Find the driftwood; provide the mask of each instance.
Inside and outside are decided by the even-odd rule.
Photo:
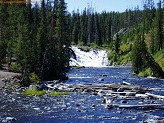
[[[118,104],[114,105],[113,106],[121,108],[135,108],[148,109],[163,109],[164,107],[163,108],[164,105],[160,104],[144,104],[140,105],[142,104],[136,105],[116,105]]]
[[[157,95],[148,93],[144,93],[150,97],[157,99],[159,99],[164,100],[164,96]]]
[[[107,101],[104,102],[110,102],[107,100],[111,100],[111,103],[109,104],[106,103],[105,107],[110,107],[109,109],[112,107],[124,108],[128,108],[147,109],[163,109],[164,107],[164,105],[162,104],[157,103],[159,102],[154,103],[154,101],[150,101],[150,100],[155,99],[164,99],[164,96],[156,95],[148,93],[149,90],[150,92],[150,89],[143,87],[135,85],[129,84],[131,83],[124,82],[121,84],[114,83],[110,84],[74,84],[58,83],[54,83],[54,85],[51,81],[51,83],[46,83],[45,86],[49,89],[61,91],[74,92],[74,91],[87,93],[99,95],[104,97]],[[132,104],[128,103],[128,100],[138,100],[138,102],[135,103],[137,104]],[[113,103],[113,100],[120,100],[120,103],[117,104]],[[139,101],[140,99],[142,103],[139,103]],[[109,97],[109,99],[106,98]],[[144,98],[144,102],[143,100]]]
[[[46,83],[45,86],[50,89],[58,89],[62,91],[62,89],[69,90],[78,90],[76,91],[81,90],[79,91],[86,90],[92,90],[94,92],[105,91],[105,89],[107,93],[125,95],[133,95],[133,97],[136,93],[145,92],[146,92],[146,89],[142,87],[134,85],[123,85],[115,83],[111,84],[66,84],[64,83],[60,84],[62,83],[56,84],[57,83],[53,84],[52,83],[50,84]]]

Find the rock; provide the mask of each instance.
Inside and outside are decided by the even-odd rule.
[[[87,92],[88,93],[93,92],[93,89],[89,88],[86,89],[85,88],[83,92]]]
[[[104,81],[104,78],[95,78],[99,81]]]
[[[118,111],[115,113],[119,114],[122,114],[122,111]]]
[[[127,103],[127,101],[125,100],[121,100],[121,103]]]
[[[67,108],[62,108],[63,111],[67,110]]]
[[[164,119],[162,120],[158,120],[157,123],[164,123]]]
[[[38,84],[37,86],[37,90],[48,90],[48,87],[44,84]]]
[[[37,86],[35,85],[30,85],[28,89],[31,90],[36,90],[37,88]]]
[[[76,106],[79,107],[81,105],[77,103]]]
[[[117,92],[123,92],[124,90],[124,88],[119,88],[118,87]]]
[[[106,105],[105,108],[110,109],[114,108],[115,107],[111,104],[112,105]]]
[[[2,122],[7,122],[16,121],[16,118],[12,117],[7,117],[3,119]]]
[[[92,108],[95,108],[97,106],[94,104],[93,103]]]
[[[107,77],[107,74],[103,74],[100,76]]]

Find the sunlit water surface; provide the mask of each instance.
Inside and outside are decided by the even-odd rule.
[[[16,121],[11,121],[17,123],[141,123],[144,121],[154,122],[156,120],[160,119],[164,119],[164,110],[152,110],[130,109],[116,109],[118,108],[108,109],[104,108],[102,101],[103,97],[96,95],[92,95],[89,93],[76,93],[78,92],[70,93],[68,96],[58,97],[45,96],[41,97],[30,96],[30,97],[23,96],[17,92],[9,92],[5,91],[0,93],[0,121],[7,117],[12,117],[16,118]],[[153,88],[155,90],[150,93],[164,95],[164,87],[163,80],[154,79],[146,78],[142,78],[135,76],[131,74],[131,67],[121,68],[113,68],[107,67],[105,68],[92,68],[72,69],[68,72],[69,80],[66,81],[66,83],[75,84],[75,83],[79,84],[79,83],[83,84],[106,83],[121,83],[124,81],[134,84],[141,85],[147,87]],[[107,77],[103,77],[104,81],[101,81],[102,75],[107,75]],[[138,103],[134,101],[129,102],[130,103]],[[118,100],[114,103],[119,103],[120,100]],[[162,99],[159,103],[163,103]]]

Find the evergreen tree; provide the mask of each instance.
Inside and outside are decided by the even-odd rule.
[[[8,18],[7,7],[9,6],[6,4],[0,4],[0,67],[1,69],[2,61],[4,58],[5,60],[7,45],[7,39],[6,41],[7,33],[6,34],[7,31],[7,24],[6,26],[7,21],[6,21]]]
[[[102,40],[100,26],[99,17],[97,13],[95,13],[95,41],[98,46],[101,46],[102,44]]]
[[[162,3],[161,0],[159,0],[157,13],[156,17],[157,15],[156,20],[157,31],[156,34],[156,49],[154,50],[159,51],[162,49],[163,49],[163,41],[164,43],[163,39],[164,41],[163,37],[164,39],[163,31],[163,21],[162,23],[163,19],[163,11],[161,7],[162,7]]]

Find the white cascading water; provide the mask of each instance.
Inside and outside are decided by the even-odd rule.
[[[72,57],[71,56],[70,62],[70,66],[78,66],[93,67],[105,67],[109,65],[109,62],[107,57],[108,51],[106,50],[96,50],[90,49],[90,51],[88,52],[83,51],[76,46],[72,46],[71,48],[74,52],[76,55],[76,59]]]

